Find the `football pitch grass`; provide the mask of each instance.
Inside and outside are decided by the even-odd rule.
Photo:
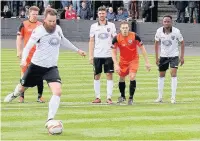
[[[179,67],[178,74],[177,104],[170,104],[171,88],[171,78],[168,70],[165,81],[164,96],[164,103],[159,104],[153,102],[157,97],[157,84],[158,72],[155,64],[155,60],[153,55],[148,56],[152,65],[151,72],[146,72],[144,65],[143,57],[140,55],[140,67],[137,74],[137,89],[135,95],[134,105],[130,106],[126,105],[116,105],[119,94],[118,87],[118,76],[114,73],[114,83],[113,100],[115,104],[111,105],[106,105],[106,82],[105,75],[102,75],[101,84],[101,95],[102,103],[97,105],[91,104],[91,102],[94,98],[93,83],[93,68],[88,62],[88,57],[84,58],[80,57],[75,53],[66,51],[61,51],[58,65],[62,82],[62,94],[60,107],[55,118],[63,121],[64,131],[61,135],[53,136],[49,136],[44,126],[47,117],[48,109],[48,101],[52,95],[45,81],[44,96],[47,102],[43,104],[36,102],[37,94],[37,88],[30,88],[25,94],[25,103],[19,104],[17,99],[10,103],[1,103],[1,136],[2,140],[200,140],[200,64],[200,56],[185,56],[185,66]],[[1,67],[1,101],[3,101],[4,97],[11,92],[19,81],[20,76],[19,67],[19,62],[16,58],[16,50],[12,49],[2,49]],[[126,83],[126,95],[128,95],[129,82],[127,78]]]

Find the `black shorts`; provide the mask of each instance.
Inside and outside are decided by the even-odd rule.
[[[112,57],[108,57],[110,58],[94,58],[94,63],[93,61],[94,65],[94,74],[96,75],[102,73],[102,68],[104,65],[104,73],[113,73],[114,71],[114,66],[113,62]]]
[[[178,70],[179,58],[178,56],[174,57],[160,57],[159,66],[159,71],[166,71],[169,67],[170,64],[170,68],[177,68]]]
[[[20,81],[22,86],[27,87],[33,87],[35,86],[42,81],[45,80],[47,81],[47,83],[53,82],[57,82],[61,83],[61,77],[60,79],[58,68],[56,66],[54,67],[47,68],[35,65],[36,64],[31,63]]]

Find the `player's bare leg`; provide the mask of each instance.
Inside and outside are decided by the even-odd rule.
[[[13,92],[9,94],[5,97],[4,102],[12,102],[12,100],[13,100],[19,96],[23,93],[24,93],[24,92],[27,88],[24,87],[20,84],[18,84],[15,89],[14,92]]]
[[[133,103],[133,99],[136,87],[136,82],[135,77],[136,79],[136,73],[134,72],[130,72],[129,75],[130,80],[129,91],[129,96],[128,105],[132,105]]]
[[[100,90],[100,80],[101,74],[98,74],[94,76],[94,85],[95,97],[96,97],[94,101],[91,102],[94,103],[101,103]]]
[[[118,85],[121,96],[118,98],[118,102],[116,103],[122,103],[126,101],[125,92],[125,88],[126,86],[125,81],[125,77],[120,76],[119,83]]]
[[[164,83],[166,71],[161,71],[159,72],[158,85],[158,98],[154,101],[158,103],[160,102],[163,102],[162,98],[163,100],[163,95]]]
[[[113,103],[111,99],[112,98],[113,86],[113,74],[112,73],[108,73],[106,74],[107,80],[107,101],[105,101],[109,104],[112,104]]]
[[[176,96],[177,82],[177,68],[171,68],[171,88],[172,92],[171,99],[171,103],[174,104],[176,103]]]

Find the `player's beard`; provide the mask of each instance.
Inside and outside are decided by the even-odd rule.
[[[44,26],[47,32],[51,33],[55,31],[56,25],[57,24],[53,25],[49,25],[45,23],[44,22]]]
[[[169,31],[171,30],[172,26],[167,26],[165,27],[164,27],[166,31],[170,32]]]

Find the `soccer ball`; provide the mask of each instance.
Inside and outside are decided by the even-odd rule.
[[[49,134],[53,135],[57,135],[62,133],[63,131],[63,126],[62,121],[58,120],[52,120],[48,121],[48,126],[47,127]]]

